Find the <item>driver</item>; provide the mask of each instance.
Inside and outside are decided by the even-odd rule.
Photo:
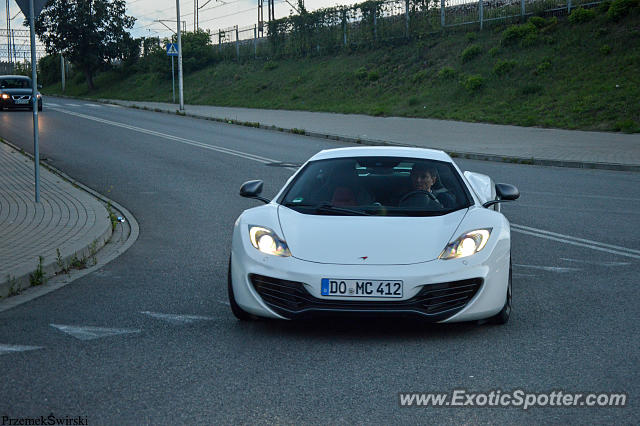
[[[400,201],[401,205],[421,206],[424,204],[429,204],[434,203],[437,207],[442,208],[442,204],[433,191],[434,185],[436,184],[438,175],[436,169],[433,167],[423,163],[415,163],[412,169],[410,175],[412,186],[409,192],[404,195]]]

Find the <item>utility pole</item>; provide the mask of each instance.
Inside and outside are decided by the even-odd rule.
[[[6,0],[6,7],[7,39],[7,52],[8,62],[11,63],[11,57],[12,59],[11,50],[11,28],[10,26],[11,22],[10,15],[9,0]]]
[[[183,83],[183,68],[182,57],[183,59],[181,40],[181,34],[180,21],[181,23],[180,14],[180,0],[176,0],[177,24],[177,32],[178,54],[178,69],[179,89],[180,111],[184,111]]]
[[[61,52],[60,56],[61,62],[61,80],[62,90],[64,93],[65,89],[65,66],[64,57]]]

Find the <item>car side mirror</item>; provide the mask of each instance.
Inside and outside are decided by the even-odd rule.
[[[246,182],[241,186],[240,191],[240,196],[244,197],[249,198],[257,199],[266,203],[271,201],[258,195],[262,192],[263,186],[263,180],[252,180]]]
[[[507,201],[513,201],[519,198],[520,194],[518,189],[514,185],[502,183],[495,184],[496,195],[496,199],[484,203],[482,207],[489,207],[495,204]]]

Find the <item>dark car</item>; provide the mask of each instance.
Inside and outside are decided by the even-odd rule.
[[[29,77],[17,75],[0,75],[0,110],[14,108],[32,108],[31,100],[32,94],[32,82]],[[38,106],[38,110],[42,112],[42,97],[40,93],[37,93]]]

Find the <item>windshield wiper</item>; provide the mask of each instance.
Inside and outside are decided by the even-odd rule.
[[[288,202],[283,204],[284,206],[292,208],[299,207],[311,208],[317,212],[323,211],[327,212],[346,213],[344,214],[367,216],[372,215],[365,211],[346,208],[335,206],[328,203],[308,204]]]

